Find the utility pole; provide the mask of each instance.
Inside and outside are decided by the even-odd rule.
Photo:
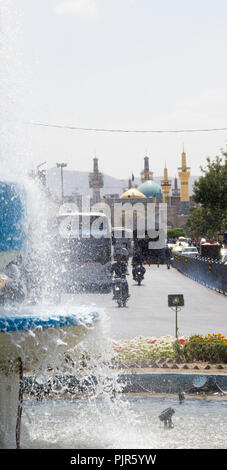
[[[57,168],[61,168],[61,194],[62,204],[64,200],[64,195],[63,180],[63,168],[66,167],[67,167],[67,163],[56,163]]]

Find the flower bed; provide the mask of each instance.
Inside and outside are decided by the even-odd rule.
[[[188,363],[198,361],[214,363],[218,362],[227,363],[227,338],[220,334],[209,334],[205,337],[201,335],[195,335],[188,337],[181,337],[177,339],[174,337],[169,335],[157,338],[155,337],[144,337],[140,336],[133,339],[126,340],[122,340],[118,342],[113,342],[114,362],[123,362],[129,364],[133,363],[136,361],[145,361],[166,360],[168,359],[179,362],[186,362]]]

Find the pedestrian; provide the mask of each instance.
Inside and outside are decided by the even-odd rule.
[[[168,246],[168,243],[165,248],[165,257],[167,268],[168,269],[170,269],[171,255],[171,250]]]

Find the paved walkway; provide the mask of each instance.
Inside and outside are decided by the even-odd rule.
[[[112,339],[131,338],[141,335],[144,336],[152,336],[175,335],[175,312],[168,307],[168,294],[184,294],[185,305],[178,314],[178,321],[179,335],[184,335],[216,333],[221,333],[227,336],[227,297],[221,294],[209,289],[186,277],[173,268],[167,270],[166,266],[161,265],[158,269],[156,265],[151,265],[147,270],[142,286],[137,286],[133,280],[131,274],[128,278],[129,281],[130,297],[127,308],[118,308],[116,304],[112,299],[112,294],[96,295],[78,295],[73,301],[80,304],[94,304],[104,309],[109,319],[108,323],[109,335]]]

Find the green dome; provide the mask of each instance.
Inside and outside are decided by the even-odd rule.
[[[160,185],[151,180],[148,180],[142,184],[137,188],[138,190],[139,191],[144,194],[147,198],[151,197],[155,197],[157,201],[158,202],[162,202],[163,198],[163,196],[162,189]]]

